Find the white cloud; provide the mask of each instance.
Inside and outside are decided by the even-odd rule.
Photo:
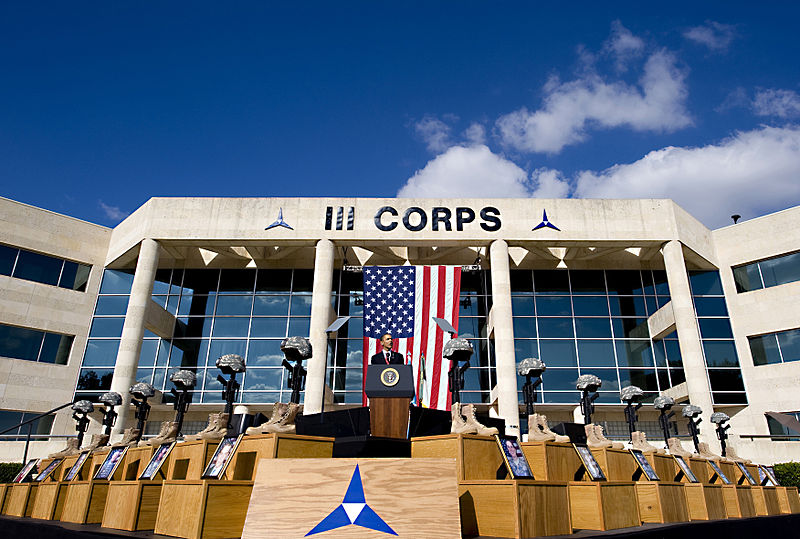
[[[122,210],[116,206],[111,206],[106,204],[101,200],[98,201],[100,207],[108,219],[116,221],[120,221],[126,218],[130,213]]]
[[[471,144],[476,145],[485,144],[486,134],[485,129],[483,125],[479,123],[472,123],[464,132],[464,136],[467,141]]]
[[[695,148],[668,147],[650,153],[634,163],[617,165],[600,172],[584,171],[577,176],[574,196],[584,198],[670,198],[703,222],[708,226],[717,227],[730,224],[730,215],[737,212],[746,218],[760,215],[796,204],[800,199],[800,127],[777,128],[763,127],[749,132],[740,132],[718,144]]]
[[[557,153],[566,146],[584,140],[588,128],[610,128],[626,126],[638,131],[672,131],[690,125],[692,121],[685,107],[687,92],[685,82],[686,72],[677,67],[675,56],[663,50],[652,54],[646,62],[637,87],[621,81],[607,82],[598,75],[590,74],[573,81],[563,83],[553,78],[543,87],[546,94],[542,108],[533,112],[523,108],[498,119],[497,125],[502,142],[520,151]]]
[[[479,197],[493,198],[512,197],[526,197],[530,195],[530,189],[527,172],[512,162],[495,154],[486,145],[476,145],[468,147],[453,146],[427,163],[424,168],[416,172],[397,193],[397,197],[410,198]]]
[[[705,25],[693,27],[687,30],[683,34],[684,38],[704,46],[713,51],[720,52],[727,50],[735,36],[735,26],[724,24],[713,21],[707,21]]]
[[[759,89],[756,93],[753,103],[753,109],[756,114],[762,116],[776,116],[782,118],[794,118],[800,116],[800,95],[796,92],[791,90],[775,89]]]
[[[450,138],[451,128],[447,123],[437,118],[431,116],[427,116],[414,124],[415,131],[425,142],[429,151],[437,153],[442,152],[453,144]]]
[[[644,41],[622,25],[621,21],[615,19],[612,23],[611,35],[604,45],[603,50],[614,55],[616,59],[616,66],[619,71],[624,71],[627,67],[627,62],[631,59],[639,56],[644,52],[645,46]]]
[[[531,176],[535,186],[531,196],[537,198],[564,198],[568,196],[570,191],[570,187],[568,181],[561,172],[553,169],[541,168],[534,171]]]

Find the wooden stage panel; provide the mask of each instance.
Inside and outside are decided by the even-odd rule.
[[[685,522],[689,520],[687,503],[683,483],[641,482],[637,482],[635,485],[641,521],[648,523],[660,523]]]
[[[34,483],[16,483],[9,485],[6,494],[6,499],[4,505],[4,514],[20,517],[25,516],[30,516],[35,500],[38,485]]]
[[[505,465],[500,450],[494,437],[460,434],[451,434],[436,436],[412,438],[411,451],[412,458],[443,458],[456,459],[459,481],[492,480],[497,478],[497,470]]]
[[[641,524],[635,489],[633,482],[618,482],[614,483],[600,482],[571,482],[568,486],[572,526],[576,529],[582,529],[605,530],[637,526]]]
[[[342,504],[349,485],[360,477],[366,503],[383,521],[401,537],[452,538],[460,535],[457,471],[454,459],[421,458],[416,459],[264,459],[260,461],[246,521],[242,535],[243,539],[264,539],[278,537],[303,537]],[[378,533],[366,535],[364,527],[349,525],[336,529],[336,537],[386,536]],[[420,503],[420,497],[409,493],[425,493],[424,502]],[[280,519],[273,518],[275,514],[283,515]]]
[[[536,480],[547,481],[572,481],[581,480],[586,476],[581,462],[573,446],[567,443],[543,442],[525,442],[520,444],[524,454],[530,465]]]
[[[604,448],[592,448],[591,451],[609,481],[632,481],[634,474],[638,471],[638,467],[631,453],[625,450]]]

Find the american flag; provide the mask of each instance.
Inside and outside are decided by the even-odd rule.
[[[364,327],[363,350],[364,380],[371,356],[381,350],[379,339],[383,333],[390,332],[394,339],[393,350],[402,354],[413,369],[419,404],[432,408],[449,410],[451,398],[447,382],[448,362],[442,360],[443,345],[452,337],[436,325],[432,317],[445,319],[458,331],[458,321],[461,268],[456,266],[399,266],[385,267],[369,266],[363,268],[364,290]],[[363,399],[366,406],[366,395]]]

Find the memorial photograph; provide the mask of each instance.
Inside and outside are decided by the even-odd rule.
[[[95,480],[109,480],[113,475],[123,458],[128,448],[127,446],[123,447],[112,447],[101,466],[99,468],[94,477]]]
[[[741,462],[736,461],[736,465],[745,478],[750,485],[758,485],[758,484],[748,468]]]
[[[780,485],[775,474],[772,466],[768,466],[761,465],[759,468],[759,474],[764,473],[769,480],[771,486],[780,486]]]
[[[712,460],[707,461],[712,468],[714,472],[720,479],[724,484],[731,484],[731,480],[725,475],[716,462]]]
[[[72,481],[78,474],[90,455],[90,451],[83,451],[79,456],[77,460],[64,477],[63,481]]]
[[[696,476],[682,456],[678,455],[673,455],[674,459],[683,475],[692,483],[698,483],[699,481]]]
[[[650,481],[658,481],[660,480],[657,474],[650,463],[645,456],[641,450],[631,449],[630,452],[634,458],[639,468]]]
[[[177,442],[163,443],[156,450],[153,455],[153,456],[145,469],[139,477],[139,480],[150,480],[154,478],[159,471]]]
[[[223,438],[209,462],[201,477],[203,479],[220,479],[224,473],[242,437],[241,435],[237,437],[229,437]]]
[[[63,458],[56,458],[51,461],[45,469],[38,474],[35,478],[35,482],[42,482],[63,462]]]
[[[40,459],[30,459],[26,464],[15,477],[12,482],[15,483],[19,483],[26,482],[29,478],[34,469],[37,465]]]
[[[580,459],[589,475],[593,481],[597,481],[606,480],[606,476],[588,446],[583,445],[573,444],[574,447]]]
[[[503,435],[495,435],[499,447],[501,451],[508,471],[512,479],[534,479],[533,473],[516,437]]]

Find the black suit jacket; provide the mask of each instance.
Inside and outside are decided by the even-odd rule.
[[[390,355],[389,364],[404,364],[405,362],[402,354],[392,351]],[[371,364],[386,364],[385,356],[383,351],[371,356]]]

